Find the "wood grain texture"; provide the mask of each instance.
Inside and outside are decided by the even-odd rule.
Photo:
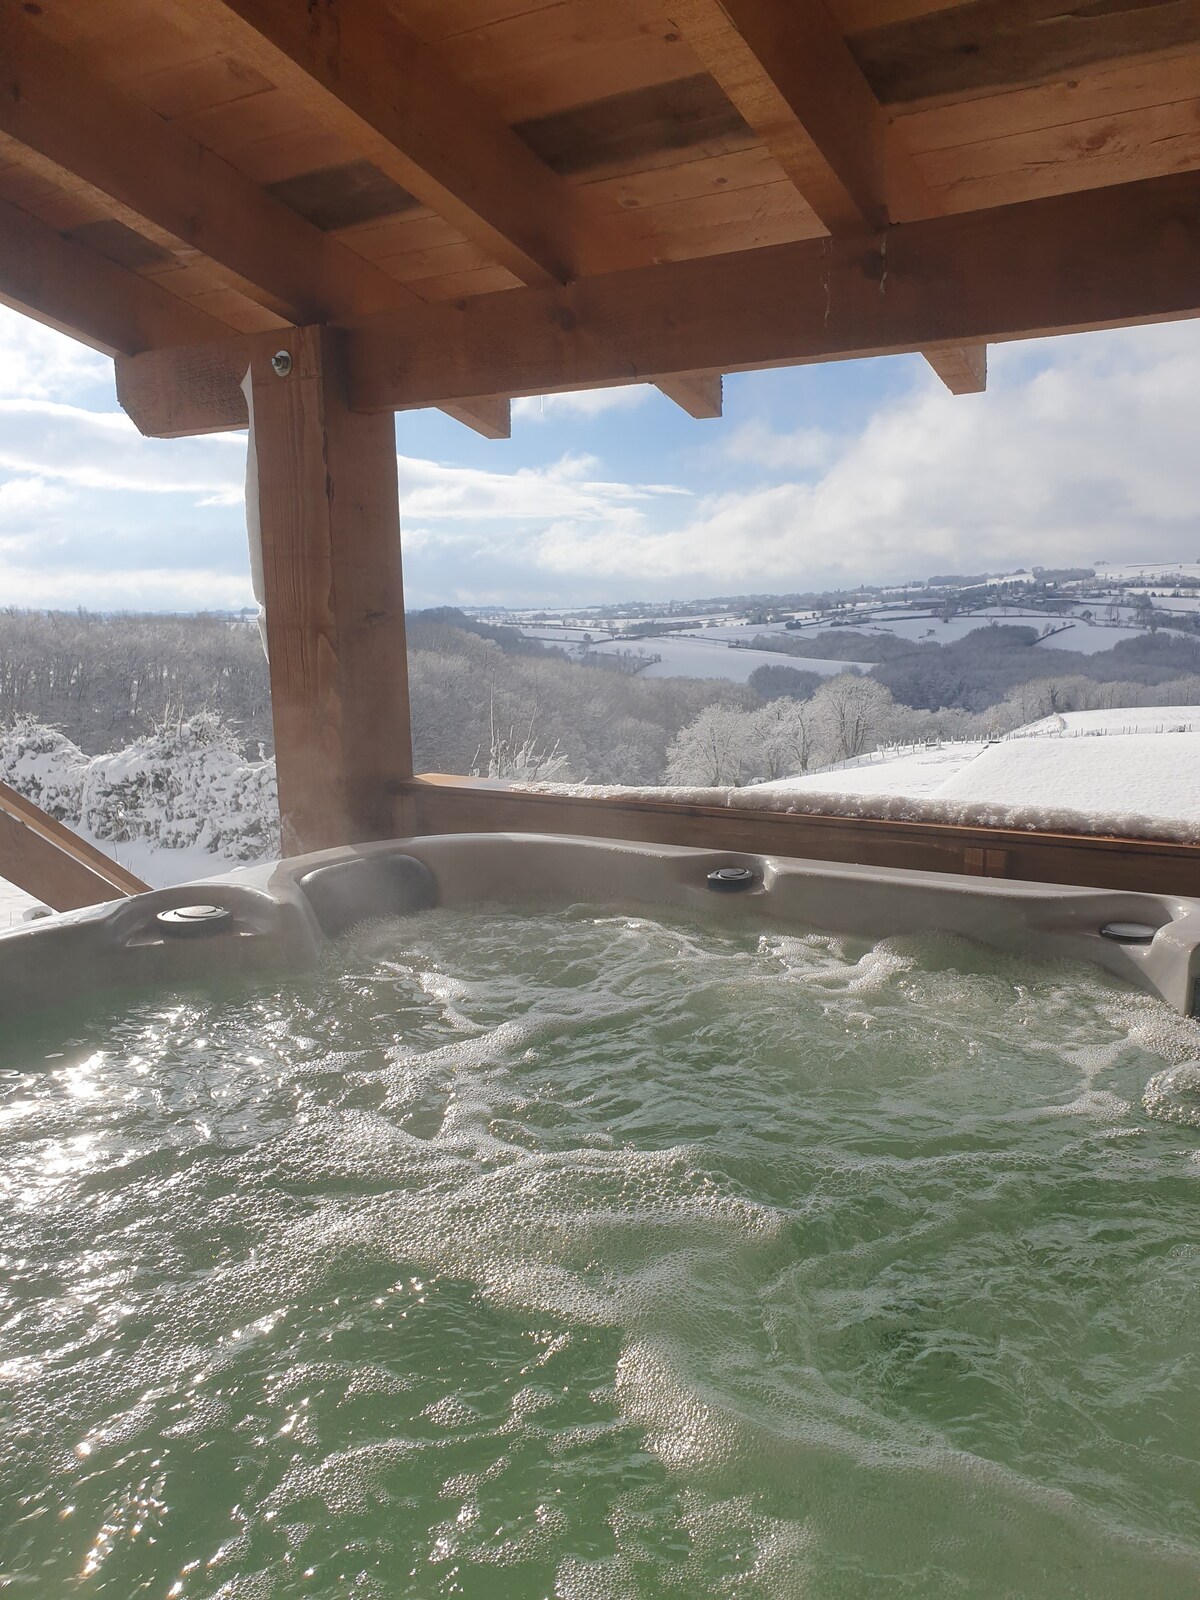
[[[250,361],[253,427],[273,714],[284,850],[289,854],[389,835],[394,792],[412,772],[394,425],[388,416],[357,416],[346,405],[340,336],[330,329],[307,329],[288,335],[293,371],[281,379],[261,356]]]
[[[0,876],[60,912],[100,903],[145,891],[149,886],[8,785],[0,782]]]
[[[889,106],[922,101],[961,99],[1012,86],[1043,82],[1069,75],[1098,62],[1188,50],[1200,42],[1200,0],[1105,0],[1101,3],[1065,6],[1061,0],[975,0],[968,4],[859,33],[850,41],[855,56],[880,101]]]
[[[954,347],[942,350],[925,352],[926,360],[951,393],[957,395],[978,394],[987,391],[987,348],[984,343]]]
[[[574,206],[556,210],[560,190],[555,176],[485,103],[458,84],[435,53],[376,0],[320,0],[309,7],[297,7],[288,0],[195,0],[195,18],[284,88],[292,100],[404,188],[487,248],[490,256],[526,282],[566,281],[580,270],[562,248],[570,242]]]
[[[456,392],[532,392],[639,381],[681,370],[727,371],[924,349],[1193,316],[1200,313],[1200,174],[1185,175],[911,224],[865,241],[816,241],[619,273],[550,291],[520,290],[411,314],[382,314],[351,342],[354,403],[368,409],[440,403]]]
[[[351,404],[368,412],[453,403],[460,394],[537,393],[646,381],[683,371],[716,373],[923,350],[1200,316],[1200,174],[1188,174],[916,223],[862,240],[818,240],[616,273],[553,290],[519,289],[361,319],[348,327]],[[186,387],[196,355],[162,350],[122,365],[132,375],[151,373],[159,396]],[[239,340],[201,357],[233,369],[245,346]]]
[[[671,83],[651,86],[515,125],[515,131],[554,172],[566,175],[609,169],[635,170],[649,158],[667,157],[699,148],[727,150],[753,147],[754,132],[707,71]]]
[[[642,263],[649,259],[604,197],[570,185],[536,156],[485,100],[459,82],[432,49],[377,0],[316,0],[303,11],[288,0],[192,0],[192,18],[246,57],[369,162],[483,248],[491,260],[525,284],[546,285]],[[412,277],[418,295],[426,279]]]
[[[672,12],[696,54],[784,171],[800,195],[834,237],[845,237],[889,223],[934,214],[939,209],[894,125],[887,118],[823,0],[796,6],[784,0],[672,0]],[[975,392],[986,383],[986,352],[978,348],[952,352],[930,363],[953,393]]]
[[[514,831],[574,835],[734,850],[891,868],[1005,877],[1027,881],[1190,896],[1200,895],[1200,847],[1134,839],[1054,834],[830,816],[811,816],[651,800],[530,794],[479,788],[466,779],[425,775],[404,786],[398,798],[397,822],[418,833]]]
[[[698,419],[713,419],[721,417],[723,404],[723,382],[720,374],[689,374],[659,380],[658,388],[692,417]]]
[[[226,336],[230,328],[147,278],[121,267],[13,206],[0,201],[0,301],[107,354],[134,353],[161,346],[181,347]]]
[[[38,32],[15,0],[0,0],[0,74],[9,91],[0,96],[0,129],[227,270],[237,285],[287,320],[300,323],[402,303],[406,293],[383,274],[175,127],[135,100],[95,78],[66,51]]]

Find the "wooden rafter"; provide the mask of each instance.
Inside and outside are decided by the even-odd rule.
[[[19,310],[110,355],[128,355],[163,346],[183,346],[224,339],[230,331],[226,325],[159,286],[152,280],[114,263],[83,244],[64,237],[44,223],[13,206],[0,201],[0,300]]]
[[[1200,315],[1200,173],[1187,174],[913,223],[856,240],[814,240],[609,274],[565,287],[514,290],[369,317],[349,329],[350,404],[367,411],[443,404],[458,395],[504,388],[527,394],[644,381],[679,370],[731,371],[927,350]],[[123,393],[145,428],[171,417],[171,396],[190,394],[195,422],[202,395],[233,408],[236,383],[218,376],[221,353],[208,346],[200,351],[154,351],[120,365]],[[262,334],[223,347],[228,373],[243,371],[246,352],[270,339]]]
[[[221,40],[307,108],[313,116],[529,286],[546,286],[649,263],[651,254],[626,226],[617,207],[570,184],[535,154],[485,100],[454,77],[435,52],[399,20],[400,5],[377,0],[319,0],[303,7],[288,0],[193,0],[188,12],[194,26]],[[676,382],[666,377],[659,386],[693,416],[719,415],[719,393],[711,379],[683,376]]]
[[[671,17],[746,122],[772,152],[793,184],[834,237],[845,237],[892,222],[932,215],[937,209],[901,139],[888,120],[822,0],[796,5],[789,0],[669,0]],[[986,356],[980,349],[966,349],[933,359],[930,363],[954,393],[980,392],[986,385]]]
[[[0,95],[0,130],[49,162],[109,197],[117,217],[154,230],[207,257],[242,291],[288,321],[298,325],[414,303],[411,292],[309,222],[137,100],[99,80],[71,54],[40,33],[14,0],[0,0],[0,74],[6,91]],[[455,415],[491,438],[499,436],[495,401],[480,420],[464,402]]]

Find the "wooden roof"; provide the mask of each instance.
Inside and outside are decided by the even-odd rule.
[[[1179,315],[1200,310],[1200,0],[285,0],[0,0],[0,297],[117,355],[171,354],[123,366],[123,395],[147,432],[197,431],[238,421],[238,340],[329,320],[359,331],[352,366],[364,407],[439,403],[487,433],[507,431],[506,394],[650,378],[698,417],[719,411],[721,369],[919,347],[956,392],[982,387],[984,338]],[[1027,291],[1018,306],[1005,261]],[[165,392],[187,381],[188,404]]]

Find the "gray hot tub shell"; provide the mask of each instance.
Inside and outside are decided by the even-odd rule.
[[[870,938],[935,930],[962,935],[1002,949],[1093,962],[1185,1013],[1200,1014],[1200,902],[1166,895],[1014,882],[590,838],[488,833],[432,836],[350,847],[248,867],[204,880],[49,918],[0,935],[0,1017],[41,1009],[98,989],[189,986],[221,975],[248,976],[312,967],[325,940],[359,917],[413,912],[427,906],[468,907],[485,903],[620,906],[663,917],[700,912],[714,920]],[[729,866],[747,868],[750,880],[739,892],[713,892],[708,874]],[[214,906],[229,914],[189,922],[159,913],[197,904]],[[1111,938],[1112,924],[1140,924],[1142,942]]]

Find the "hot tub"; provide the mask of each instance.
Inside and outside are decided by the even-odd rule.
[[[458,835],[321,853],[55,918],[0,937],[0,1155],[5,1273],[0,1281],[0,1476],[16,1508],[0,1532],[0,1577],[17,1592],[181,1596],[637,1596],[1194,1595],[1200,1582],[1200,1421],[1195,1210],[1200,1191],[1200,1034],[1194,1010],[1200,907],[1176,898],[996,882],[582,839]]]
[[[1186,1014],[1200,1013],[1200,902],[1178,897],[1026,883],[586,838],[503,834],[454,834],[339,849],[262,865],[60,916],[0,934],[0,1017],[60,1002],[64,995],[112,985],[177,984],[220,974],[296,970],[316,964],[323,943],[357,920],[429,908],[460,909],[486,902],[513,905],[587,902],[648,908],[661,917],[701,915],[725,923],[788,927],[871,940],[931,930],[964,936],[993,947],[1097,964]],[[195,904],[211,906],[225,915],[188,920],[179,910]]]

